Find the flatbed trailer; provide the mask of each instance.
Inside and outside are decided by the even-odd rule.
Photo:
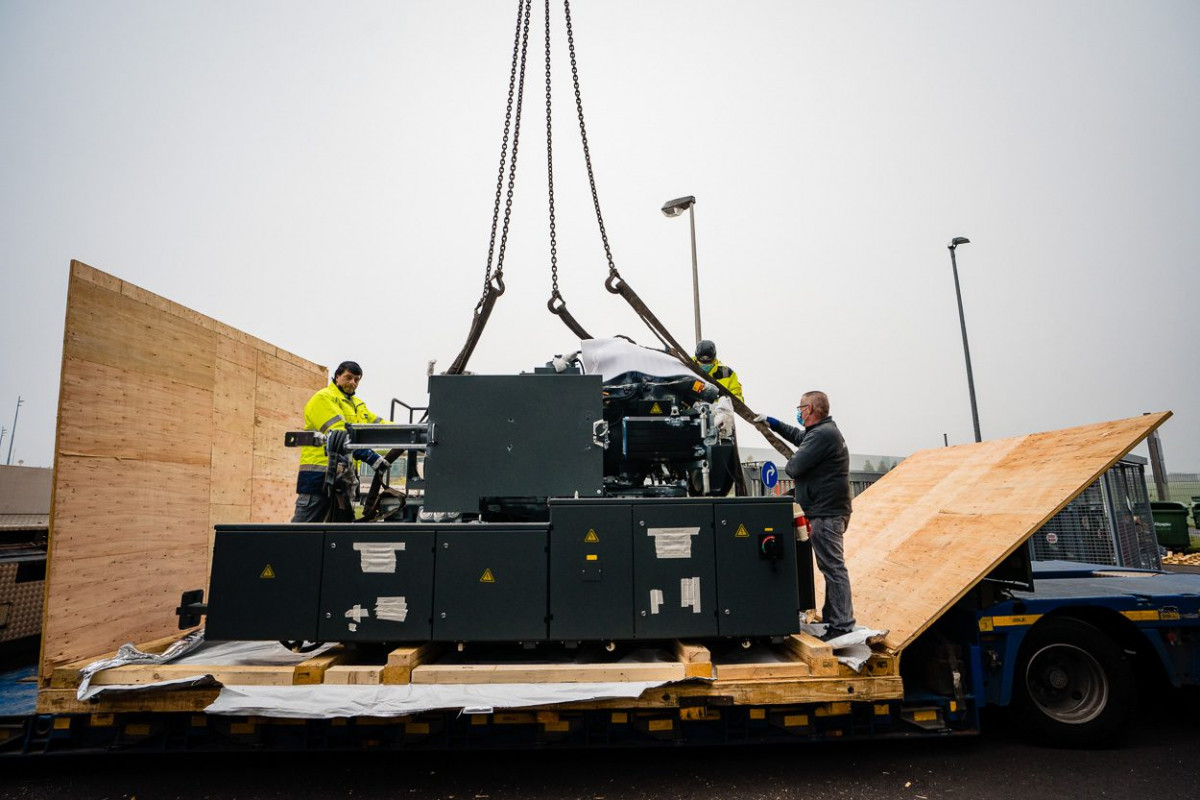
[[[131,664],[95,673],[90,682],[105,692],[81,700],[81,668],[134,641],[146,652],[161,652],[176,639],[174,610],[181,587],[206,585],[214,525],[285,519],[293,495],[294,459],[280,444],[296,407],[326,379],[324,369],[81,264],[74,263],[68,305],[37,712],[0,724],[0,753],[29,755],[104,750],[393,749],[737,743],[973,734],[985,705],[1014,707],[1029,733],[1087,745],[1119,736],[1143,677],[1183,686],[1197,682],[1200,577],[1053,564],[1031,575],[1023,555],[1028,537],[1167,418],[1170,412],[913,454],[857,499],[846,547],[859,623],[879,632],[858,672],[840,662],[830,646],[805,633],[745,650],[720,639],[622,643],[613,651],[458,647],[433,643],[383,649],[337,645],[318,654],[219,660],[203,649],[183,663]],[[136,381],[149,396],[151,413],[128,419],[111,393]],[[180,416],[199,406],[182,434]]]

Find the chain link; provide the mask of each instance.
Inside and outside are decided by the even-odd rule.
[[[552,104],[550,0],[545,0],[545,90],[548,197],[551,273],[552,284],[551,303],[562,298],[558,284],[558,276],[553,158]]]
[[[570,0],[564,0],[564,4],[572,77],[579,124],[589,183],[595,211],[611,279],[620,277],[614,262],[601,211],[593,170],[584,117],[579,80],[570,8]]]
[[[500,159],[484,284],[481,296],[476,308],[481,308],[493,290],[493,276],[496,281],[496,291],[503,293],[503,265],[510,223],[519,139],[531,4],[532,0],[518,0],[516,27]],[[508,173],[504,220],[498,253],[496,249],[496,238],[502,194],[504,189],[506,168]],[[511,134],[511,161],[509,156],[510,130]],[[516,112],[514,120],[514,94],[516,98]],[[493,260],[495,256],[496,271],[493,275]]]

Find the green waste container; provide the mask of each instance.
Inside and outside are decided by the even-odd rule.
[[[1150,503],[1156,537],[1159,544],[1164,547],[1182,551],[1187,550],[1190,544],[1187,519],[1188,513],[1188,507],[1183,503],[1164,501],[1156,501]]]

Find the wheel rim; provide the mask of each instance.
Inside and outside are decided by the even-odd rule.
[[[1077,725],[1092,721],[1102,713],[1108,702],[1109,686],[1107,675],[1097,660],[1087,651],[1075,646],[1064,644],[1053,644],[1038,650],[1029,661],[1025,676],[1030,698],[1045,715],[1061,723]]]

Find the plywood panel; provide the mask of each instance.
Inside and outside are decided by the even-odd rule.
[[[157,376],[143,374],[118,367],[71,359],[64,372],[60,400],[62,450],[72,455],[110,456],[118,458],[208,465],[210,460],[209,446],[213,396],[211,391]]]
[[[76,360],[123,368],[142,374],[157,376],[180,383],[211,390],[216,346],[215,335],[192,322],[154,311],[123,296],[82,281],[71,284],[64,349]]]
[[[1171,415],[1166,412],[1122,420],[977,444],[923,451],[910,456],[854,501],[854,512],[845,543],[858,624],[891,630],[884,643],[893,653],[908,644],[1056,513]]]
[[[41,671],[45,679],[56,665],[93,657],[127,642],[155,639],[175,632],[174,610],[181,590],[206,587],[213,524],[248,521],[257,513],[287,519],[294,492],[296,453],[282,447],[282,431],[302,417],[303,401],[326,382],[326,369],[186,308],[78,262],[72,262],[65,329]],[[272,439],[256,435],[263,422],[281,433]],[[273,385],[264,393],[257,387],[260,370]],[[267,504],[262,511],[251,508],[256,496]]]

